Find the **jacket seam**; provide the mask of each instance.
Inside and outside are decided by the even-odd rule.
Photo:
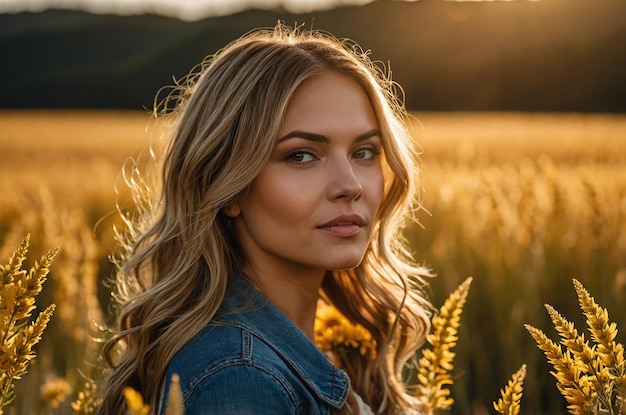
[[[220,364],[210,369],[205,371],[201,374],[193,379],[185,389],[183,395],[184,400],[187,401],[203,381],[208,381],[210,377],[225,369],[238,366],[254,368],[266,374],[278,383],[280,387],[288,397],[293,406],[297,408],[301,407],[300,402],[297,398],[296,394],[285,380],[270,369],[263,365],[258,364],[254,362],[246,362],[238,359],[223,362]]]

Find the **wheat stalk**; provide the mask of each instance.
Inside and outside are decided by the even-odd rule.
[[[618,330],[615,322],[609,322],[608,311],[597,304],[594,299],[579,281],[574,278],[573,283],[578,296],[580,306],[586,318],[586,323],[591,333],[592,338],[597,344],[596,358],[598,368],[603,369],[599,375],[605,388],[600,395],[604,405],[613,413],[613,402],[615,398],[617,409],[620,413],[626,409],[626,363],[624,357],[624,345],[615,341]]]
[[[449,409],[455,400],[450,397],[450,390],[446,387],[453,384],[453,380],[448,372],[452,370],[455,353],[451,351],[458,339],[457,335],[460,324],[460,319],[472,279],[471,277],[465,280],[454,292],[450,294],[439,311],[432,319],[433,330],[427,337],[427,342],[433,347],[422,350],[422,355],[418,363],[419,367],[417,376],[418,382],[416,390],[416,395],[422,403],[422,409],[425,414],[430,414],[439,409]]]
[[[553,307],[546,305],[547,310],[560,337],[564,350],[550,339],[540,330],[529,325],[525,326],[533,337],[555,370],[552,374],[557,379],[557,387],[568,403],[569,413],[581,415],[606,414],[620,414],[625,410],[624,405],[626,378],[623,345],[615,341],[617,334],[616,323],[609,323],[607,310],[599,306],[579,281],[573,279],[580,305],[595,344],[591,345],[584,339],[584,335],[579,335],[573,324],[561,316]]]
[[[0,280],[2,284],[0,291],[0,338],[2,342],[0,346],[0,414],[3,407],[10,404],[14,399],[14,381],[20,379],[26,372],[29,364],[36,356],[33,348],[39,341],[55,309],[55,305],[51,305],[41,312],[34,321],[28,324],[28,320],[35,308],[35,298],[40,292],[49,272],[49,268],[58,250],[52,250],[47,253],[27,272],[21,268],[25,260],[29,245],[29,236],[26,236],[11,256],[7,265],[0,267]]]
[[[535,340],[538,346],[544,353],[548,361],[552,366],[556,370],[550,373],[557,379],[557,387],[566,400],[570,404],[568,408],[572,414],[593,414],[593,402],[597,395],[589,386],[589,383],[585,376],[581,375],[581,369],[573,358],[568,350],[564,352],[559,345],[547,337],[544,332],[530,325],[524,325]]]
[[[584,334],[579,335],[573,323],[565,319],[558,311],[548,304],[544,305],[548,312],[557,331],[561,337],[561,344],[570,351],[583,372],[590,373],[593,371],[593,363],[595,359],[595,349],[589,346],[589,342],[584,339]]]
[[[522,397],[523,389],[523,382],[526,375],[526,365],[522,365],[520,369],[515,373],[501,392],[501,397],[498,402],[493,404],[495,409],[499,414],[508,415],[518,415],[520,408],[520,401]]]
[[[184,402],[183,395],[180,383],[180,379],[177,374],[173,374],[171,378],[170,390],[168,396],[166,407],[165,415],[184,415]]]

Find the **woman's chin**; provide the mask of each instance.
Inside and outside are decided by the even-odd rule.
[[[353,269],[357,267],[361,264],[363,256],[359,255],[360,256],[356,256],[348,258],[343,258],[339,259],[329,266],[327,269],[333,271],[346,270]]]

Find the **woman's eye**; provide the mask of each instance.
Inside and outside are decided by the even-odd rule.
[[[373,148],[363,148],[356,150],[353,154],[353,158],[358,159],[368,160],[374,158],[379,152],[377,149]]]
[[[303,151],[297,151],[292,153],[288,156],[288,160],[297,163],[303,163],[310,162],[315,160],[315,156],[309,152]]]

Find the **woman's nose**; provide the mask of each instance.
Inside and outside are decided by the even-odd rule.
[[[334,201],[356,201],[360,199],[363,193],[363,188],[358,176],[355,172],[352,165],[349,160],[342,160],[337,162],[330,173],[331,175],[329,183],[329,198]]]

